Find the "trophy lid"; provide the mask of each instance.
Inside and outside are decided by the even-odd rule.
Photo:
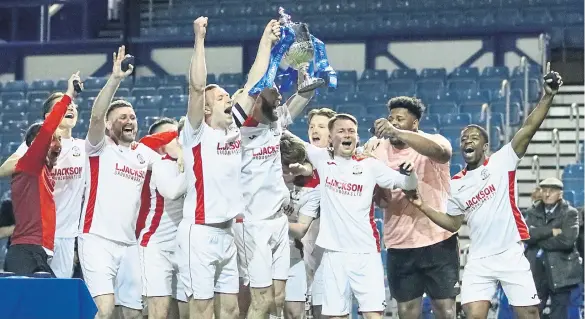
[[[280,16],[279,23],[286,25],[292,24],[291,17],[291,16],[285,13],[285,9],[283,7],[279,7],[278,12]]]

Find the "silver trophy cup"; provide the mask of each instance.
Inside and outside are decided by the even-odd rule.
[[[279,21],[281,25],[291,28],[295,34],[295,40],[283,57],[283,62],[289,65],[298,72],[298,83],[297,92],[302,93],[312,91],[324,85],[326,81],[320,78],[311,77],[308,72],[308,68],[311,62],[314,58],[314,49],[307,23],[292,23],[290,15],[286,14],[284,9],[280,6],[279,11],[280,18]]]

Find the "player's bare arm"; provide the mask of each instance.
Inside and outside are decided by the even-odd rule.
[[[551,106],[554,97],[563,83],[562,78],[558,72],[552,71],[550,69],[550,61],[547,65],[547,73],[544,78],[543,96],[535,108],[526,119],[524,123],[514,136],[511,142],[511,146],[519,158],[523,157],[532,138],[543,122]]]
[[[308,230],[311,224],[315,218],[301,214],[299,214],[297,223],[289,223],[289,234],[293,237],[300,240],[304,237]]]
[[[287,100],[286,105],[291,116],[293,120],[300,115],[309,103],[315,94],[315,90],[307,92],[301,93],[296,93]]]
[[[200,126],[204,116],[205,98],[204,90],[205,91],[207,73],[205,55],[204,43],[208,21],[208,17],[199,17],[193,22],[195,37],[195,46],[191,61],[189,75],[189,96],[187,117],[193,129],[198,129]]]
[[[120,46],[117,53],[113,52],[113,68],[112,73],[106,84],[102,89],[96,98],[92,107],[88,132],[87,139],[91,145],[96,145],[104,139],[106,125],[105,123],[107,110],[122,80],[132,73],[133,69],[133,65],[128,65],[128,70],[124,71],[122,69],[122,62],[126,56],[125,46]]]
[[[430,158],[434,161],[440,163],[447,163],[451,159],[452,153],[452,149],[447,140],[442,141],[438,139],[433,139],[428,136],[412,131],[399,129],[394,126],[386,119],[381,118],[375,121],[374,126],[377,137],[390,136],[394,136],[401,140],[418,153],[422,155]]]
[[[249,90],[261,80],[268,68],[270,60],[270,53],[273,46],[280,38],[280,25],[277,20],[271,20],[266,26],[260,41],[259,46],[255,60],[249,71],[247,80],[244,86],[244,90],[239,94],[234,97],[234,102],[240,105],[246,114],[251,114],[255,99],[249,96]]]
[[[0,167],[0,178],[9,177],[15,172],[15,168],[17,163],[20,158],[21,157],[15,154],[12,154]]]
[[[460,228],[464,219],[464,214],[453,216],[437,210],[423,202],[419,195],[416,191],[405,191],[404,193],[412,205],[416,207],[422,212],[437,225],[449,231],[453,232],[457,232]]]

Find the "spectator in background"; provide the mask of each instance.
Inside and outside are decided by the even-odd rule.
[[[584,232],[584,219],[585,217],[584,212],[584,208],[582,207],[578,209],[579,213],[579,233],[577,241],[577,249],[579,253],[581,258],[583,258],[584,254],[584,247],[585,243]]]
[[[533,190],[531,194],[532,206],[530,207],[533,207],[538,204],[538,202],[542,200],[542,191],[540,187],[540,186],[537,185]],[[522,211],[523,216],[526,217],[526,212],[531,208],[523,208]]]
[[[562,198],[563,183],[558,178],[548,178],[539,183],[542,190],[542,200],[526,211],[526,219],[529,227],[530,239],[526,240],[527,248],[525,254],[530,263],[538,294],[541,301],[540,308],[541,315],[549,297],[551,298],[550,319],[559,319],[568,318],[568,306],[570,302],[571,290],[582,281],[583,270],[576,246],[576,242],[579,232],[578,211]]]
[[[15,221],[13,211],[12,202],[10,199],[10,192],[6,192],[0,201],[0,269],[3,269],[4,265],[5,256],[10,242],[10,237],[14,231]]]

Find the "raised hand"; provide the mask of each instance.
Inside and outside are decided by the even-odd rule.
[[[196,19],[193,23],[194,31],[196,38],[203,39],[205,38],[207,26],[208,24],[208,18],[206,17],[201,16]]]
[[[66,96],[67,95],[73,99],[74,98],[77,96],[77,92],[75,90],[74,85],[74,81],[79,81],[79,84],[83,90],[83,83],[82,83],[79,75],[80,73],[78,70],[75,74],[71,75],[71,76],[68,80],[68,87],[66,92]]]
[[[375,135],[380,138],[382,137],[389,136],[390,136],[396,133],[396,128],[386,119],[382,118],[375,120],[374,125]]]
[[[265,28],[263,35],[263,37],[264,37],[270,40],[273,44],[280,40],[281,31],[280,28],[280,24],[276,19],[275,21],[274,19],[269,22]]]
[[[117,53],[115,51],[113,54],[113,64],[112,77],[113,77],[120,80],[125,78],[131,74],[133,72],[134,66],[131,64],[128,65],[128,69],[125,71],[122,70],[122,62],[127,55],[126,56],[125,46],[120,46]]]
[[[403,190],[403,192],[406,196],[410,203],[412,203],[415,207],[420,208],[422,205],[423,204],[421,199],[417,191],[415,190],[409,191]]]
[[[544,76],[544,89],[546,94],[551,95],[555,95],[563,84],[562,78],[560,74],[558,72],[552,71],[550,69],[550,62],[547,63],[546,73]]]

